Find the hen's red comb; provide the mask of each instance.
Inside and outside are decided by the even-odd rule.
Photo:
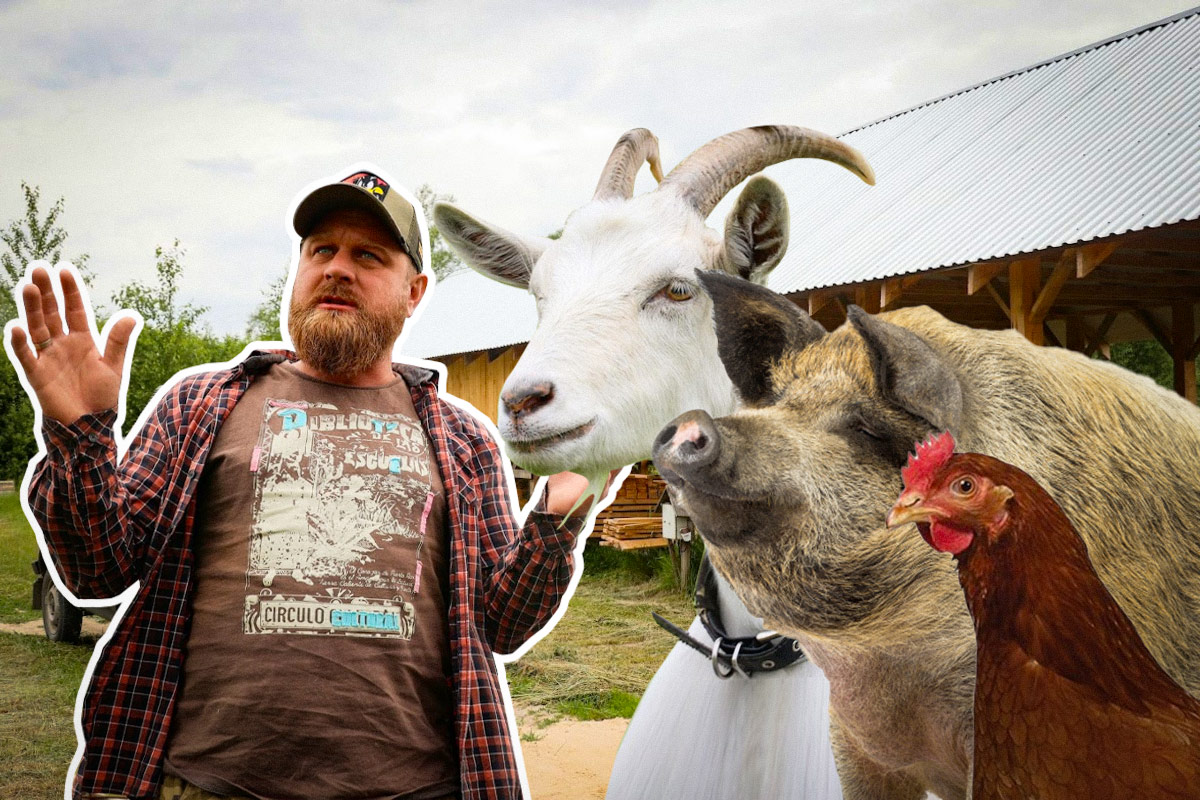
[[[915,453],[909,456],[907,464],[902,470],[901,474],[906,488],[910,489],[928,483],[935,473],[945,465],[954,452],[956,444],[954,439],[948,431],[940,434],[933,434],[924,442],[917,445]]]

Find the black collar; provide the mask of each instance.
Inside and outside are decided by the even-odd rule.
[[[720,678],[729,678],[736,672],[747,679],[756,672],[771,671],[784,668],[807,658],[796,640],[779,635],[762,640],[755,636],[745,637],[732,637],[725,630],[720,615],[716,575],[706,554],[700,564],[694,601],[702,624],[713,640],[713,645],[707,646],[656,613],[651,614],[660,626],[711,660],[714,672]]]

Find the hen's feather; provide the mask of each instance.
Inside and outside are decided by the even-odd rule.
[[[974,800],[1076,800],[1200,798],[1200,705],[1163,671],[1093,569],[1085,546],[1063,511],[1032,477],[1012,466],[980,454],[958,454],[947,460],[937,475],[929,477],[923,499],[946,523],[974,528],[973,543],[955,557],[977,633],[977,677],[975,701]],[[966,474],[1012,491],[1002,514],[986,518],[1000,523],[980,523],[979,502],[973,508],[948,489]]]

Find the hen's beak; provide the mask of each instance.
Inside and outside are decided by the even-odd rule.
[[[903,524],[915,522],[930,522],[934,515],[932,511],[923,505],[924,497],[920,492],[910,490],[902,493],[890,511],[886,519],[887,528],[893,528]]]

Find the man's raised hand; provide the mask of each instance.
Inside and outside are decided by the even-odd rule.
[[[21,295],[26,326],[12,325],[10,336],[12,349],[40,406],[44,417],[70,424],[83,415],[117,407],[127,352],[136,322],[135,317],[123,316],[110,323],[103,355],[98,350],[83,296],[74,274],[68,270],[59,270],[65,313],[65,325],[53,291],[51,275],[42,266],[32,270],[31,282],[22,288]]]

